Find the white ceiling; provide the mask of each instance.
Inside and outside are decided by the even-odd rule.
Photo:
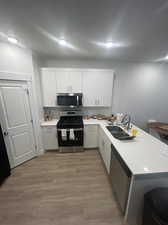
[[[0,0],[0,32],[5,34],[12,33],[24,44],[37,52],[42,56],[46,57],[69,58],[88,58],[86,59],[107,58],[125,60],[156,60],[165,56],[168,52],[168,0],[33,0],[12,0]],[[95,43],[109,41],[111,40],[124,44],[120,47],[107,49]],[[70,43],[69,47],[60,46],[57,42],[58,39],[64,37]]]

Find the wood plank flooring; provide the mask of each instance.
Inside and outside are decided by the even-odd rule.
[[[49,152],[22,165],[12,170],[12,174],[0,188],[0,224],[3,225],[124,225],[123,218],[113,195],[109,181],[97,150],[95,150],[78,153],[68,153],[62,154],[54,152]]]

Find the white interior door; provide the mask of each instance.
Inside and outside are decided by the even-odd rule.
[[[33,131],[31,113],[30,108],[28,91],[27,86],[21,85],[16,86],[8,85],[0,85],[0,105],[1,109],[0,116],[6,144],[9,158],[11,167],[14,167],[32,158],[36,155],[35,146],[34,136]]]

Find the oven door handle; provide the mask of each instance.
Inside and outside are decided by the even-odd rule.
[[[68,127],[68,129],[64,128],[60,129],[56,129],[59,131],[66,129],[68,131],[70,131],[72,129],[75,131],[82,131],[84,129],[82,128],[73,128],[69,129]]]

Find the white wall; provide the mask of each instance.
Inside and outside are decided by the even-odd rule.
[[[35,127],[36,141],[36,142],[39,154],[43,151],[41,136],[40,119],[40,115],[39,117],[41,105],[40,104],[40,98],[41,94],[39,88],[39,74],[36,65],[37,65],[36,58],[36,57],[32,58],[32,51],[31,51],[27,49],[18,47],[15,45],[3,42],[0,42],[0,79],[7,79],[5,78],[9,73],[10,75],[10,79],[13,79],[17,76],[18,79],[25,77],[32,80],[32,92],[33,96],[32,100],[34,105],[34,110],[33,117],[35,124],[34,129]]]
[[[18,48],[17,46],[3,42],[0,42],[0,71],[3,72],[9,72],[21,74],[26,74],[31,75],[33,74],[33,70],[32,57],[31,51],[27,50],[28,49]]]
[[[42,120],[43,118],[43,111],[42,98],[41,83],[41,75],[40,66],[40,62],[36,54],[33,54],[33,63],[34,75],[33,77],[35,85],[36,96],[37,102],[38,111],[39,119]]]
[[[92,68],[105,68],[114,69],[116,75],[114,89],[114,98],[112,111],[116,113],[117,112],[122,112],[131,114],[133,120],[139,127],[145,128],[148,119],[155,119],[159,121],[168,122],[168,106],[167,101],[168,93],[167,89],[168,79],[168,64],[152,63],[123,62],[119,62],[107,60],[102,61],[98,60],[43,60],[42,67],[55,67]]]

